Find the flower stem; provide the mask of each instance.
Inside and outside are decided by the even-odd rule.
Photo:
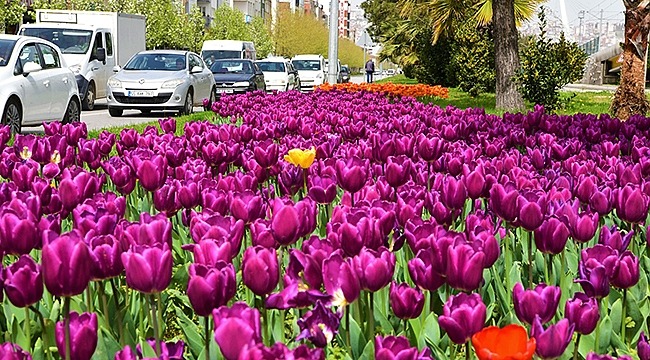
[[[369,306],[368,317],[368,335],[369,335],[368,339],[374,339],[375,327],[374,320],[374,294],[373,292],[369,292],[369,303],[368,308]]]
[[[204,318],[205,330],[205,359],[208,360],[210,359],[210,344],[211,340],[210,333],[211,333],[210,328],[210,318],[211,317],[207,316]]]
[[[92,301],[93,303],[93,300],[91,288],[91,284],[90,283],[86,289],[86,301],[87,311],[93,313],[91,312],[94,312]]]
[[[600,329],[601,322],[600,319],[602,319],[602,317],[601,316],[598,322],[595,330],[595,335],[594,350],[596,353],[600,353],[599,347]],[[598,306],[599,312],[600,314],[600,311],[601,299],[597,299]]]
[[[120,311],[119,300],[118,296],[119,292],[115,283],[115,277],[109,281],[112,288],[113,295],[113,299],[116,307],[116,317],[119,340],[120,346],[124,346],[124,340],[122,324],[122,316]]]
[[[308,173],[308,169],[304,169],[303,167],[303,177],[304,195],[305,199],[308,195],[307,178]]]
[[[469,341],[465,343],[465,358],[466,360],[470,360],[470,345]]]
[[[267,345],[271,343],[269,333],[268,312],[268,310],[265,303],[265,300],[262,296],[262,302],[261,306],[262,310],[263,326],[263,343]]]
[[[580,340],[581,340],[581,335],[582,334],[578,333],[574,349],[573,356],[573,360],[577,360],[578,356]]]
[[[102,310],[106,328],[107,330],[111,329],[111,328],[109,320],[109,313],[106,296],[105,291],[105,284],[102,280],[102,282],[99,282],[99,289],[102,305]]]
[[[70,297],[66,296],[64,299],[64,308],[65,324],[64,328],[65,340],[65,360],[70,360],[71,356],[70,327]]]
[[[530,232],[526,232],[528,233],[528,280],[529,288],[532,289],[533,287],[533,262],[532,257],[533,259],[532,242],[532,237]]]
[[[151,307],[152,321],[154,333],[155,349],[154,349],[157,357],[160,357],[161,353],[160,338],[160,333],[158,325],[158,318],[156,310],[156,305],[154,295],[150,294],[151,295],[146,295],[151,303]]]
[[[627,344],[626,337],[626,309],[627,293],[627,289],[623,289],[623,295],[621,323],[621,333],[620,333],[622,341]]]
[[[25,333],[28,346],[28,347],[27,351],[31,353],[31,322],[30,315],[28,306],[24,308],[25,312],[25,323],[24,321]]]
[[[348,305],[345,310],[346,334],[346,340],[348,353],[352,358],[351,336],[350,325],[350,315],[351,307],[352,306]]]
[[[42,334],[41,337],[43,341],[43,347],[46,360],[51,358],[51,354],[49,350],[48,337],[46,333],[46,329],[45,322],[44,318],[41,312],[32,305],[28,308],[31,310],[36,314],[39,320],[41,327]]]

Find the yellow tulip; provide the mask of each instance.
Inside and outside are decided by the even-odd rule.
[[[283,157],[288,162],[296,166],[306,169],[310,167],[313,163],[315,159],[316,151],[314,147],[307,150],[297,149],[297,148],[289,150],[288,154]]]

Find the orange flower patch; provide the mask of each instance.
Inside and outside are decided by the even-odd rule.
[[[327,91],[334,90],[340,90],[354,92],[360,91],[377,92],[385,93],[390,95],[397,96],[426,97],[431,97],[448,98],[448,89],[439,85],[433,86],[421,84],[411,85],[387,83],[364,83],[360,84],[350,83],[336,84],[332,85],[327,83],[320,86],[319,89]]]
[[[472,344],[479,360],[531,360],[534,354],[536,347],[536,342],[534,338],[528,338],[526,329],[518,325],[508,325],[503,328],[499,328],[494,326],[488,327],[477,333],[472,338]]]

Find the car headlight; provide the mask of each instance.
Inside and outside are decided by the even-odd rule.
[[[232,85],[235,87],[247,87],[251,85],[250,82],[246,81],[241,81],[243,82],[236,82]]]
[[[121,88],[122,86],[122,82],[114,78],[109,78],[108,82],[108,86],[112,88]]]
[[[164,82],[161,87],[161,88],[168,89],[172,89],[177,87],[185,82],[185,80],[183,79],[172,79],[174,80],[169,80]]]
[[[78,75],[80,73],[81,69],[81,64],[77,64],[69,67],[70,70],[76,75]]]

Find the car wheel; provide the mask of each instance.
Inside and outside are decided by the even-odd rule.
[[[96,96],[94,82],[91,82],[89,85],[83,100],[82,105],[83,110],[91,111],[94,110],[94,104]]]
[[[180,115],[188,115],[192,113],[193,109],[193,96],[191,90],[187,92],[184,105],[180,112]]]
[[[210,95],[209,102],[208,106],[204,106],[204,111],[210,111],[211,109],[212,104],[216,101],[216,89],[213,87],[211,90]]]
[[[2,124],[10,127],[12,133],[15,134],[20,133],[21,129],[22,121],[22,112],[21,107],[19,101],[12,99],[7,103],[3,112],[1,122]]]
[[[66,112],[63,119],[63,123],[66,124],[80,121],[80,110],[78,101],[74,98],[72,98],[69,103],[67,107]]]
[[[113,117],[121,117],[123,114],[123,109],[119,108],[112,107],[108,107],[108,111],[110,116]]]

